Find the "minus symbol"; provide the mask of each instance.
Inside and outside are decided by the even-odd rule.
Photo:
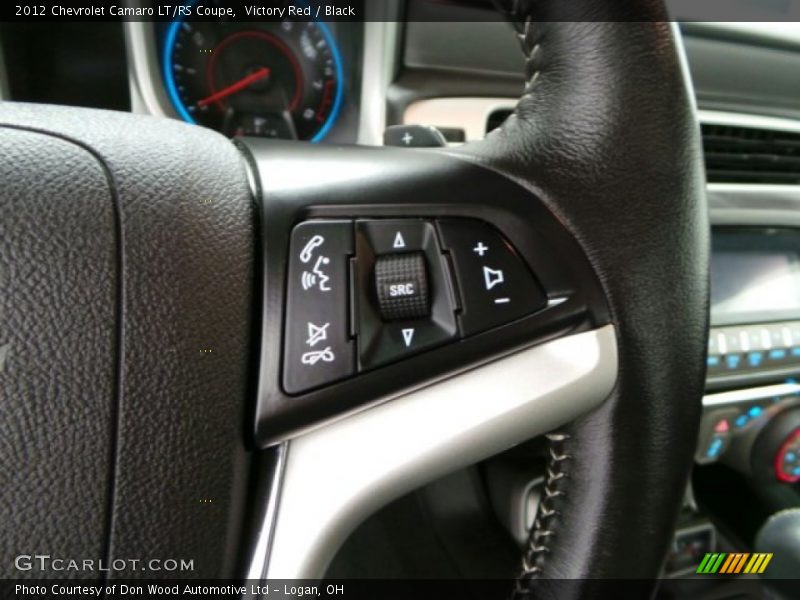
[[[494,303],[497,304],[503,304],[511,302],[509,301],[511,300],[507,297],[503,297],[505,298],[498,298],[494,300]]]

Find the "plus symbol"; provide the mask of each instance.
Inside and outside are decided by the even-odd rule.
[[[480,256],[483,257],[485,253],[490,249],[482,243],[484,242],[479,242],[478,245],[472,250]]]

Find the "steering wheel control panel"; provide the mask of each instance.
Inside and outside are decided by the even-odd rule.
[[[560,338],[596,329],[611,322],[605,294],[595,271],[579,243],[539,198],[502,174],[443,153],[386,147],[376,154],[371,148],[293,143],[249,137],[239,140],[259,167],[258,192],[263,197],[260,236],[265,248],[262,259],[263,293],[255,441],[261,448],[274,445],[326,422],[396,398],[476,366]],[[308,177],[308,164],[317,159],[332,167]],[[262,162],[271,164],[269,177],[263,175]]]
[[[298,394],[516,320],[544,308],[548,300],[539,282],[511,244],[492,226],[480,220],[463,218],[429,219],[308,220],[297,225],[291,233],[284,332],[283,388],[287,394]]]

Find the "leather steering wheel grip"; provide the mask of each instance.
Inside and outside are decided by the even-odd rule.
[[[600,408],[553,435],[546,493],[524,558],[520,589],[541,597],[593,597],[593,579],[615,578],[646,579],[658,577],[691,467],[701,411],[708,319],[708,269],[709,233],[701,146],[693,96],[674,25],[670,24],[662,0],[603,2],[592,0],[512,0],[500,3],[516,24],[526,59],[527,87],[512,116],[483,142],[466,145],[456,152],[515,179],[538,196],[579,242],[601,281],[618,337],[619,371],[614,393]],[[545,579],[581,579],[569,585]]]

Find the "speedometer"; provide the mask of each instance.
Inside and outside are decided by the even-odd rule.
[[[339,113],[343,98],[343,72],[340,54],[328,27],[325,23],[296,21],[241,23],[225,21],[194,21],[179,19],[170,24],[165,38],[163,66],[166,89],[177,114],[185,121],[213,128],[229,136],[247,135],[320,141],[328,134]]]

